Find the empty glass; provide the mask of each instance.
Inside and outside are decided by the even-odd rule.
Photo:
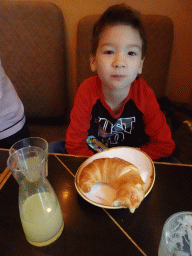
[[[17,150],[26,147],[33,146],[38,147],[44,150],[45,152],[45,153],[46,171],[46,178],[48,175],[48,142],[45,140],[41,138],[37,137],[29,137],[24,139],[23,139],[19,141],[12,145],[12,146],[9,151],[9,155],[10,155]]]
[[[165,223],[163,228],[162,235],[159,247],[158,256],[192,256],[192,212],[178,212],[169,217]]]

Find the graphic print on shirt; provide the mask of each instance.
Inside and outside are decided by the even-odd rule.
[[[105,118],[101,118],[99,117],[97,121],[99,126],[98,132],[98,136],[102,138],[102,142],[106,144],[104,145],[117,145],[121,140],[121,142],[125,140],[125,133],[131,134],[133,127],[133,123],[136,122],[136,118],[135,117],[123,118],[119,118],[115,124],[114,124],[107,119]]]
[[[90,127],[88,131],[88,136],[93,136],[96,138],[106,146],[110,148],[118,146],[122,146],[139,147],[148,140],[145,134],[143,118],[143,114],[137,107],[133,100],[130,99],[125,105],[123,109],[121,114],[117,117],[113,116],[106,108],[99,99],[98,99],[92,108],[91,114]]]

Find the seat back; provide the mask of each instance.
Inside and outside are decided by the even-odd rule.
[[[14,85],[19,96],[23,102],[27,118],[38,120],[51,118],[60,119],[65,116],[67,105],[67,81],[65,35],[65,30],[63,14],[57,6],[51,3],[27,1],[0,1],[0,57],[6,73]]]

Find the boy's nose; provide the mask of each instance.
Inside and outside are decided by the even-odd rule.
[[[126,66],[125,59],[125,57],[120,54],[117,54],[114,59],[113,63],[113,67],[117,68],[124,67]]]

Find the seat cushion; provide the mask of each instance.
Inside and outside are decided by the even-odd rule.
[[[28,124],[28,127],[30,131],[30,136],[33,137],[40,137],[46,140],[48,143],[53,141],[60,140],[65,140],[66,136],[67,127],[69,126],[65,125],[44,125],[32,124]]]

